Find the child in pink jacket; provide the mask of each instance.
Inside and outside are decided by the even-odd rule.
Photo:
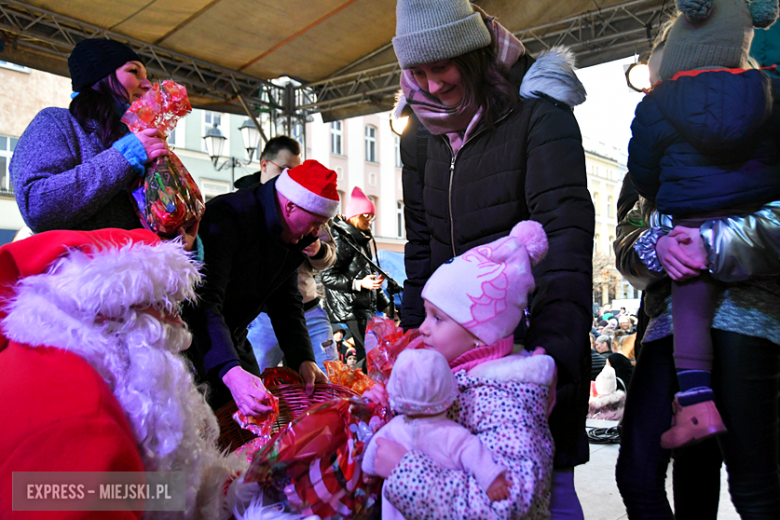
[[[550,519],[549,506],[554,447],[547,420],[555,374],[555,362],[539,348],[533,354],[526,351],[513,355],[513,332],[523,317],[528,295],[535,288],[530,268],[543,258],[547,249],[546,237],[540,223],[525,221],[516,225],[509,236],[475,248],[439,267],[428,281],[422,293],[425,302],[426,318],[420,328],[426,347],[443,355],[456,379],[459,395],[446,414],[477,436],[482,445],[491,452],[493,461],[507,469],[509,499],[492,501],[475,473],[446,467],[420,449],[408,450],[405,446],[379,438],[376,442],[375,472],[384,477],[383,500],[387,500],[407,519],[477,520]],[[367,393],[370,399],[386,403],[388,397],[379,384]]]
[[[506,468],[495,462],[491,454],[469,430],[446,417],[446,412],[457,399],[459,394],[457,384],[445,357],[434,350],[405,350],[398,357],[387,386],[390,406],[398,415],[373,436],[364,455],[361,467],[366,474],[375,475],[374,464],[378,439],[386,439],[400,444],[409,450],[419,450],[445,469],[465,471],[473,475],[491,500],[502,500],[509,497],[509,484],[504,476]],[[400,520],[404,517],[386,498],[382,503],[382,520]]]

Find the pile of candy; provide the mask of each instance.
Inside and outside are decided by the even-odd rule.
[[[155,160],[147,169],[142,179],[129,188],[143,226],[166,238],[176,236],[179,227],[186,228],[201,218],[206,209],[200,191],[189,173],[174,153]],[[167,137],[175,127],[178,120],[192,110],[185,87],[172,81],[157,83],[139,99],[133,103],[123,116],[122,120],[134,134],[152,128],[158,129]]]

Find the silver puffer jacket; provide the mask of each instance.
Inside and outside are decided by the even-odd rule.
[[[747,216],[729,217],[710,220],[701,226],[701,235],[704,241],[713,278],[723,282],[740,282],[752,277],[780,275],[780,200],[765,205],[758,211]],[[641,198],[617,227],[617,238],[614,243],[617,268],[630,283],[639,290],[646,290],[666,277],[655,252],[655,244],[660,236],[668,234],[673,227],[671,217],[659,214],[651,202]]]

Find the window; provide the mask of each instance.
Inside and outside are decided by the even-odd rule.
[[[607,209],[607,215],[610,219],[614,217],[614,200],[612,196],[608,196]]]
[[[401,159],[400,140],[400,136],[394,134],[395,148],[395,164],[396,168],[402,168],[403,164]]]
[[[405,225],[404,224],[404,205],[402,201],[397,201],[396,216],[397,232],[396,236],[399,238],[404,238]]]
[[[213,126],[221,127],[221,114],[212,112],[205,112],[204,119],[208,129]]]
[[[203,135],[205,135],[207,131],[216,125],[222,134],[226,139],[223,143],[221,154],[222,156],[227,157],[231,155],[230,140],[230,123],[228,114],[207,111],[203,111]],[[206,140],[201,138],[201,151],[205,152],[210,154],[211,151],[207,149]],[[180,128],[176,127],[180,132],[185,128],[183,123]]]
[[[376,141],[377,135],[377,131],[376,127],[371,126],[367,124],[365,131],[366,155],[366,161],[371,162],[377,162],[377,145]]]
[[[296,123],[293,125],[292,136],[299,144],[304,145],[304,131],[305,133],[304,125],[300,123]]]
[[[343,155],[343,136],[342,121],[335,121],[331,123],[331,153],[338,155]]]
[[[339,199],[339,203],[338,214],[343,215],[344,215],[345,211],[346,199],[345,191],[337,190],[338,195]]]
[[[376,219],[379,215],[379,210],[378,201],[376,197],[374,196],[368,196],[369,200],[374,204],[375,209],[375,219],[371,221],[371,229],[372,235],[376,236],[376,225],[377,219]]]
[[[594,235],[594,253],[598,254],[599,252],[600,254],[600,236],[598,233]]]
[[[12,155],[18,140],[18,139],[7,136],[0,136],[0,193],[5,192],[12,192],[13,190],[10,179],[9,166]]]
[[[614,245],[615,237],[610,235],[609,237],[608,250],[608,254],[613,257],[614,249]]]
[[[231,192],[231,184],[228,182],[212,180],[205,180],[201,179],[202,187],[202,193],[205,202],[209,201],[217,196]]]
[[[2,68],[15,71],[29,74],[33,70],[28,67],[9,62],[5,61],[0,61],[0,68]]]
[[[593,202],[595,210],[595,214],[596,216],[600,216],[600,200],[599,193],[594,191],[593,196]]]

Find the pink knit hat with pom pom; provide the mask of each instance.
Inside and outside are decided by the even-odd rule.
[[[519,323],[528,302],[528,295],[535,287],[531,268],[544,258],[548,247],[546,235],[541,225],[534,221],[524,221],[515,225],[509,236],[472,249],[440,266],[429,279],[422,292],[423,297],[488,345],[511,335]]]

